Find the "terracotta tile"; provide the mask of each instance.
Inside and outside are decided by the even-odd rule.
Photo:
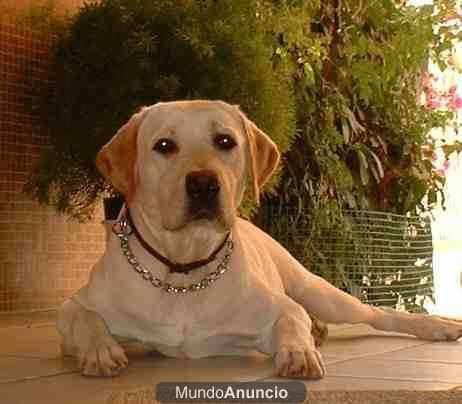
[[[188,360],[168,358],[156,353],[147,353],[140,344],[132,344],[129,350],[130,366],[121,376],[109,379],[101,378],[86,378],[77,373],[63,374],[75,370],[75,360],[60,357],[59,348],[60,337],[54,326],[44,326],[0,329],[0,339],[5,342],[0,347],[0,375],[0,394],[7,403],[19,404],[60,402],[73,403],[108,403],[129,402],[127,397],[144,397],[143,404],[149,402],[146,397],[150,397],[154,384],[161,381],[234,381],[269,380],[275,377],[271,358],[258,354],[242,357],[231,356]],[[343,326],[330,330],[330,339],[322,350],[328,369],[328,376],[323,380],[306,382],[309,389],[314,391],[337,390],[442,390],[458,388],[462,383],[462,363],[459,343],[445,343],[431,344],[409,337],[379,332],[367,326]],[[33,378],[37,379],[6,383],[16,378]]]
[[[184,377],[199,381],[215,380],[216,376],[223,380],[233,381],[256,380],[275,375],[273,361],[271,357],[256,353],[245,357],[235,356],[226,356],[195,359],[183,359],[169,358],[156,354],[150,354],[144,357],[140,357],[131,361],[130,366],[134,369],[149,369],[153,368],[166,369],[176,369],[180,378]]]
[[[307,403],[328,404],[355,404],[360,403],[391,404],[413,404],[436,403],[454,404],[462,402],[462,394],[451,391],[389,391],[337,391],[313,391],[309,394]]]
[[[82,403],[90,404],[95,403],[118,403],[120,398],[128,395],[137,396],[151,394],[154,385],[159,382],[166,381],[246,381],[262,379],[273,375],[272,362],[263,357],[253,357],[249,358],[229,357],[211,358],[195,360],[180,360],[155,357],[147,364],[148,359],[142,360],[138,359],[133,361],[124,373],[115,378],[92,378],[84,377],[79,374],[71,374],[25,381],[18,383],[0,384],[0,394],[8,403],[27,404],[48,404],[52,402],[63,402],[67,404]],[[145,404],[150,401],[141,401]]]
[[[0,392],[3,398],[7,403],[22,404],[37,404],[60,403],[73,404],[84,403],[88,404],[105,403],[112,403],[111,398],[119,396],[126,392],[131,392],[149,389],[153,388],[155,377],[154,372],[132,374],[129,370],[124,376],[120,376],[116,378],[88,378],[75,374],[51,377],[35,380],[31,380],[18,383],[11,383],[0,385]],[[165,373],[167,376],[171,375],[170,371]]]
[[[39,327],[20,327],[0,328],[0,340],[4,341],[0,346],[0,355],[15,355],[36,358],[56,358],[60,356],[60,336],[54,325]]]
[[[368,379],[386,379],[392,381],[397,380],[415,382],[424,382],[457,384],[462,384],[462,365],[448,363],[401,361],[388,361],[384,359],[380,360],[373,357],[336,363],[327,366],[328,375],[340,377],[352,377]]]
[[[0,328],[13,327],[32,327],[41,326],[45,324],[50,325],[54,324],[56,319],[56,310],[50,310],[46,311],[35,312],[20,314],[4,313],[0,314]]]
[[[77,370],[74,361],[67,360],[26,358],[14,357],[0,357],[0,384],[28,378],[35,378],[72,372]]]
[[[325,365],[340,362],[347,360],[350,360],[350,358],[346,356],[335,356],[324,354],[322,354],[322,357]]]
[[[321,347],[321,353],[327,357],[336,358],[340,360],[360,358],[366,356],[375,355],[407,348],[426,345],[427,343],[410,336],[402,335],[398,336],[394,334],[387,334],[378,332],[369,334],[366,333],[336,336],[329,339],[325,345]]]
[[[371,379],[351,377],[338,377],[330,375],[318,381],[305,381],[308,393],[308,399],[310,391],[364,391],[371,390],[378,391],[401,390],[449,390],[454,388],[458,385],[454,384],[435,382],[421,382],[383,379]],[[283,378],[273,378],[269,379],[265,379],[265,381],[277,381],[288,380]]]
[[[431,343],[401,350],[395,352],[391,352],[375,356],[374,359],[387,360],[414,361],[415,362],[428,362],[451,363],[461,365],[461,371],[462,369],[462,341],[456,342],[445,342]]]
[[[264,377],[272,376],[274,372],[272,358],[256,353],[247,357],[231,356],[227,357],[207,358],[195,360],[188,360],[169,358],[157,353],[148,352],[141,344],[134,343],[125,347],[130,363],[130,368],[137,369],[161,368],[166,369],[181,369],[180,376],[184,373],[188,375],[192,374],[204,380],[208,377],[214,378],[216,373],[226,374],[228,379],[246,379],[253,380]],[[30,362],[35,370],[35,364],[43,363],[45,364],[56,363],[58,367],[63,360],[75,366],[76,361],[72,358],[62,358],[60,351],[60,337],[54,326],[33,328],[12,328],[0,329],[0,339],[5,342],[0,347],[0,359],[11,361],[17,360],[18,364],[21,363],[26,370]],[[40,361],[36,358],[43,358],[45,361]]]

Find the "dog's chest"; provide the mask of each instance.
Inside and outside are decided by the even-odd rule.
[[[95,291],[94,296],[103,288],[109,291],[110,299],[98,305],[112,333],[119,336],[141,340],[168,355],[177,356],[197,357],[225,353],[239,353],[255,347],[256,342],[265,330],[275,322],[279,315],[279,311],[268,293],[246,267],[250,261],[240,258],[244,255],[236,247],[229,265],[229,270],[207,288],[196,292],[181,294],[170,294],[146,281],[127,261],[116,245],[114,250],[106,256],[101,275],[95,275],[89,285]],[[141,251],[136,251],[139,261],[165,282],[178,286],[186,286],[199,281],[214,269],[214,264],[187,276],[179,274],[165,277],[165,269],[156,267],[156,262]],[[106,284],[97,286],[100,282]]]
[[[114,291],[123,287],[123,296],[119,293],[113,298],[109,324],[112,332],[117,335],[141,340],[167,355],[181,357],[197,357],[230,353],[241,353],[255,348],[256,341],[261,337],[263,330],[273,323],[278,316],[277,308],[272,306],[271,301],[263,291],[251,284],[250,280],[235,269],[233,262],[233,267],[208,288],[192,293],[173,295],[154,287],[135,273],[131,274],[134,278],[130,281],[119,279],[119,288],[110,288]],[[197,277],[190,278],[180,275],[168,279],[173,285],[196,281]]]

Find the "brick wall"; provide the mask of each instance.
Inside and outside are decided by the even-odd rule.
[[[88,271],[103,251],[104,235],[100,211],[93,223],[78,224],[30,200],[21,192],[24,184],[47,142],[48,128],[38,112],[39,100],[43,94],[53,94],[53,77],[50,67],[50,49],[53,39],[48,33],[32,31],[26,27],[3,21],[0,25],[0,312],[40,310],[55,307],[84,283],[88,276]]]
[[[51,8],[49,7],[52,6],[53,10],[56,15],[65,15],[73,12],[81,5],[86,1],[84,0],[1,0],[0,5],[0,9],[5,13],[18,15],[20,16],[28,12],[32,9],[37,9],[41,7]]]

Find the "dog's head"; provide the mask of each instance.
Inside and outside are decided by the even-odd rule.
[[[158,104],[143,108],[131,118],[101,150],[97,155],[96,164],[103,176],[120,192],[124,195],[128,205],[139,204],[149,219],[160,224],[164,229],[174,231],[189,225],[199,225],[205,221],[227,229],[232,226],[238,207],[242,200],[247,176],[250,176],[254,195],[258,203],[260,191],[278,165],[280,155],[276,146],[271,139],[242,113],[239,108],[220,101],[179,101]]]

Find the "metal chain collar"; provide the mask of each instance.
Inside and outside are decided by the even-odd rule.
[[[233,249],[234,245],[230,236],[226,243],[226,252],[222,260],[217,266],[215,270],[211,272],[198,282],[187,285],[173,285],[154,276],[151,271],[138,262],[129,245],[129,236],[132,232],[130,226],[125,218],[123,216],[119,221],[114,224],[113,229],[114,233],[119,237],[122,251],[128,262],[133,268],[137,272],[143,277],[143,279],[151,283],[154,287],[159,288],[171,294],[180,294],[190,292],[195,292],[207,288],[229,269],[228,265]]]

